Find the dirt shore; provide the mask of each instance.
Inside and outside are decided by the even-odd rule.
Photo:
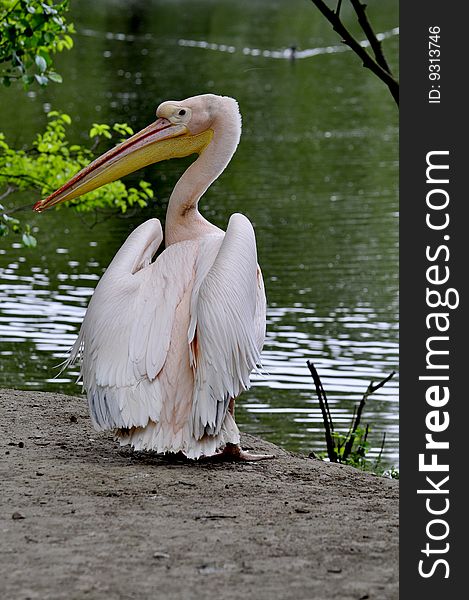
[[[90,425],[84,400],[57,394],[0,390],[1,472],[0,597],[7,599],[180,599],[331,600],[398,599],[398,482],[292,454],[252,436],[243,436],[244,448],[276,454],[276,459],[253,464],[227,463],[191,463],[120,449],[110,434],[97,434]]]

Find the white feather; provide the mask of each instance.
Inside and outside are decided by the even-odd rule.
[[[96,288],[68,363],[82,357],[81,373],[88,398],[91,417],[96,429],[116,429],[122,443],[159,452],[182,452],[191,458],[213,454],[228,443],[239,444],[239,432],[233,417],[228,410],[229,402],[250,386],[249,375],[259,362],[265,333],[266,302],[261,272],[257,264],[256,242],[252,226],[246,217],[236,213],[230,218],[226,234],[203,218],[197,210],[198,199],[226,167],[238,144],[241,128],[238,106],[233,99],[209,94],[188,99],[182,104],[191,107],[193,125],[201,131],[212,129],[214,138],[180,179],[171,195],[166,218],[166,248],[152,264],[151,260],[162,241],[162,229],[158,219],[151,219],[134,230],[118,252]],[[173,111],[173,102],[160,105],[158,111]]]
[[[206,434],[217,435],[220,431],[227,412],[230,399],[235,398],[244,390],[250,387],[249,375],[259,361],[263,342],[259,322],[265,322],[265,298],[263,286],[259,287],[256,244],[253,228],[247,218],[240,214],[234,214],[230,219],[226,234],[215,259],[208,269],[208,264],[214,256],[209,252],[199,252],[196,268],[196,275],[191,303],[191,320],[189,328],[189,341],[192,350],[191,358],[195,373],[191,420],[194,435],[198,440]]]
[[[193,281],[197,242],[182,242],[166,249],[153,264],[147,264],[162,241],[161,225],[157,219],[151,219],[134,230],[114,258],[99,283],[91,300],[78,338],[73,348],[70,361],[74,360],[80,352],[83,356],[81,372],[84,386],[87,391],[92,420],[99,429],[126,428],[137,426],[146,426],[149,420],[158,421],[164,393],[157,378],[165,363],[170,345],[176,308]]]

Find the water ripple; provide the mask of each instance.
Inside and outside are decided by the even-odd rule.
[[[202,40],[178,39],[178,45],[184,47],[198,48],[220,52],[224,52],[232,54],[240,51],[245,55],[256,57],[275,59],[286,59],[288,60],[309,58],[320,55],[337,53],[351,51],[351,48],[344,44],[304,49],[298,49],[293,46],[286,48],[272,50],[246,47],[240,48],[231,45],[223,44],[219,44]],[[375,36],[380,41],[399,35],[399,26],[387,31],[379,33]],[[359,42],[362,47],[369,47],[371,43],[367,40],[363,40]]]
[[[320,316],[315,308],[295,305],[290,307],[273,307],[268,310],[268,332],[262,359],[262,369],[252,375],[253,389],[249,395],[260,401],[247,401],[242,408],[254,417],[258,415],[285,416],[304,428],[302,436],[321,428],[322,419],[314,397],[312,381],[305,361],[312,360],[321,376],[337,427],[347,429],[350,418],[350,402],[359,402],[370,379],[376,381],[387,376],[392,368],[386,364],[396,365],[398,358],[398,347],[396,342],[382,338],[382,331],[392,329],[389,323],[380,322],[371,307],[359,306],[352,310],[339,307],[329,314]],[[22,386],[31,389],[57,387],[75,394],[80,391],[75,383],[78,373],[76,368],[59,375],[58,365],[67,355],[75,340],[86,309],[86,304],[93,292],[93,288],[60,284],[61,292],[36,287],[41,278],[37,272],[30,276],[23,274],[12,278],[14,284],[0,285],[0,334],[2,363],[14,372],[18,355],[27,355],[26,363],[36,363],[44,367],[42,378],[28,377],[31,365],[26,370]],[[389,443],[397,433],[396,411],[397,395],[397,381],[392,380],[377,392],[376,398],[381,407],[378,425],[386,429]],[[316,326],[314,336],[301,327],[336,322],[342,323],[340,338],[318,333]],[[262,402],[263,389],[296,395],[297,400],[285,397],[281,405]],[[356,330],[380,330],[380,340],[354,339],[345,335],[343,325],[347,325],[353,335]],[[99,278],[76,274],[75,281],[87,281]],[[387,453],[388,460],[395,462],[397,455],[391,451]],[[284,324],[293,314],[297,325]],[[27,348],[24,354],[18,349],[25,344]]]
[[[118,32],[102,32],[89,28],[83,28],[78,31],[79,35],[121,42],[157,42],[160,46],[163,42],[167,45],[177,45],[181,47],[196,48],[231,54],[238,53],[249,56],[273,59],[303,59],[326,54],[332,54],[351,51],[350,47],[344,44],[310,48],[299,49],[295,46],[277,49],[263,49],[244,46],[240,47],[225,43],[217,43],[204,40],[161,38],[148,33],[141,35]],[[379,42],[399,35],[399,26],[386,31],[375,34]],[[362,47],[370,47],[370,42],[366,39],[359,42]]]

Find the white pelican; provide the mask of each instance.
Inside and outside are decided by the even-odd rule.
[[[206,220],[198,210],[199,199],[225,168],[235,152],[241,134],[241,119],[237,103],[233,98],[206,94],[179,101],[166,101],[157,108],[155,122],[97,159],[34,208],[38,212],[86,193],[150,164],[195,153],[199,155],[178,181],[169,199],[165,227],[165,249],[153,263],[151,259],[164,239],[160,222],[156,217],[143,223],[131,233],[110,264],[96,288],[68,362],[82,357],[81,373],[93,424],[97,430],[115,430],[120,442],[139,450],[153,450],[159,453],[182,453],[191,459],[223,453],[245,460],[257,460],[271,456],[250,454],[240,449],[239,431],[234,419],[234,399],[250,385],[249,375],[259,361],[265,334],[266,302],[262,275],[257,263],[256,241],[252,225],[244,215],[231,215],[226,233]]]

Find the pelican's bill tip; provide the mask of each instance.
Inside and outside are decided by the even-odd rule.
[[[39,213],[43,211],[44,210],[43,203],[44,205],[44,200],[39,200],[34,204],[33,209],[34,211]]]

